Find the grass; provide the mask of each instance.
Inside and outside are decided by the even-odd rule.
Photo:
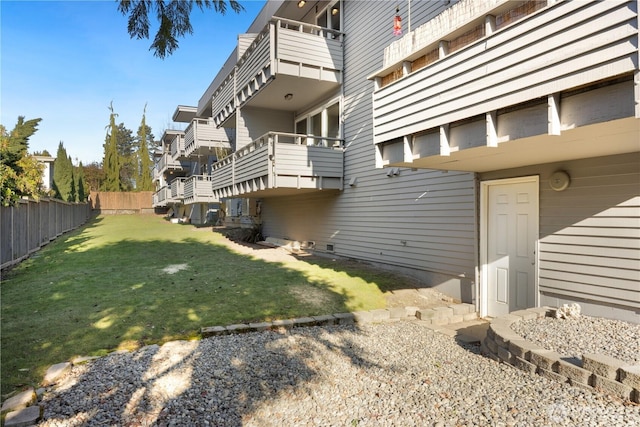
[[[384,292],[410,286],[403,278],[356,263],[344,263],[316,257],[310,262],[290,261],[282,263],[268,262],[230,250],[221,235],[210,230],[171,224],[156,216],[103,216],[93,219],[84,227],[59,238],[4,275],[0,288],[1,373],[2,395],[28,385],[37,386],[49,365],[81,356],[103,355],[118,349],[135,349],[145,345],[179,339],[197,339],[200,327],[380,308],[385,306]],[[183,269],[174,273],[169,268]]]

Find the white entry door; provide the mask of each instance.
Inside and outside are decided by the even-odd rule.
[[[484,315],[495,317],[517,310],[536,306],[537,286],[536,282],[537,270],[537,258],[536,251],[538,235],[538,177],[528,177],[519,179],[494,181],[483,184],[483,196],[486,206],[483,210],[483,260],[484,267],[483,284],[486,306]]]

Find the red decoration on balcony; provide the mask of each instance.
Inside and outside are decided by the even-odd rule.
[[[400,16],[399,15],[399,8],[396,8],[396,14],[393,21],[393,32],[394,36],[401,36],[402,34],[402,20]]]

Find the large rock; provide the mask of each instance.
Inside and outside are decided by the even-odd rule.
[[[72,364],[68,362],[64,362],[53,365],[48,369],[46,373],[43,381],[43,385],[46,386],[54,384],[67,372],[71,369]]]
[[[29,389],[14,396],[6,400],[2,405],[0,412],[4,413],[8,411],[13,411],[24,408],[31,405],[36,402],[37,397],[35,393],[33,388],[29,388]]]
[[[22,427],[33,426],[40,420],[41,416],[42,408],[38,405],[32,406],[16,411],[10,412],[6,415],[4,426],[7,427]]]

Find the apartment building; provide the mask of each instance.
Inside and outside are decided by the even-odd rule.
[[[188,120],[202,120],[225,137],[232,154],[209,164],[210,174],[197,173],[211,183],[212,201],[226,205],[226,220],[261,225],[264,236],[303,243],[317,252],[357,259],[412,275],[454,297],[475,304],[482,316],[494,316],[526,307],[579,302],[585,313],[640,322],[640,74],[638,70],[638,1],[374,1],[343,0],[339,1],[268,1],[246,33],[238,35],[238,45],[197,104]]]

